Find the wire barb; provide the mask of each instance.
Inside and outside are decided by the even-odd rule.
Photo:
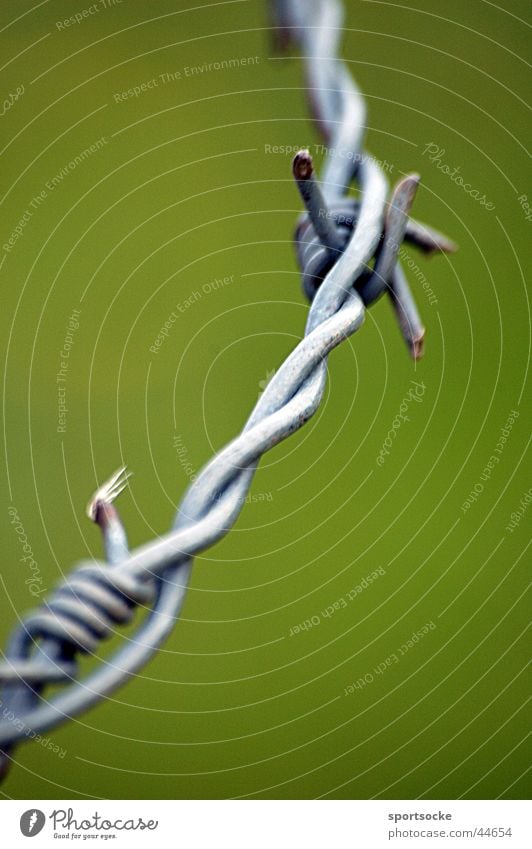
[[[337,259],[339,252],[343,250],[346,240],[342,238],[327,207],[324,197],[314,172],[312,156],[308,150],[304,149],[297,153],[293,161],[293,174],[299,189],[300,193],[317,236],[321,242],[330,252],[333,260]]]

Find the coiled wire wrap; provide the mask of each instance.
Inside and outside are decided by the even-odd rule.
[[[396,217],[386,206],[387,184],[380,167],[361,150],[365,119],[364,103],[344,64],[337,59],[337,43],[341,32],[342,8],[338,0],[285,0],[271,3],[275,31],[280,43],[294,42],[302,51],[313,113],[328,144],[351,155],[327,158],[322,178],[323,195],[336,222],[339,248],[333,258],[320,242],[307,215],[300,220],[296,233],[297,251],[305,291],[311,302],[304,338],[280,367],[257,403],[241,434],[218,453],[205,467],[186,493],[169,533],[129,553],[124,532],[110,498],[96,503],[106,546],[107,564],[82,563],[37,611],[29,615],[12,636],[0,668],[4,709],[0,724],[1,762],[6,769],[14,745],[30,736],[47,731],[98,703],[144,666],[173,628],[183,605],[194,555],[214,544],[230,530],[241,509],[261,455],[302,426],[318,408],[325,388],[327,354],[362,325],[365,307],[397,281],[407,287],[396,262],[397,251],[404,236],[426,251],[450,249],[443,236],[406,218],[405,203]],[[96,652],[99,642],[129,620],[138,605],[149,608],[134,637],[83,679],[77,677],[76,655]],[[61,681],[66,686],[47,701],[42,692],[46,684]],[[345,197],[355,173],[360,193],[358,200]]]

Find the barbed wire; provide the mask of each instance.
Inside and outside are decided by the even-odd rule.
[[[1,772],[6,773],[15,745],[55,727],[90,708],[127,681],[147,663],[173,629],[183,605],[195,555],[213,545],[229,531],[239,515],[261,456],[302,426],[318,408],[325,389],[327,354],[361,326],[366,308],[385,292],[390,298],[412,357],[422,356],[424,330],[407,282],[396,256],[404,239],[427,253],[456,249],[445,236],[408,216],[420,177],[408,174],[396,185],[387,204],[388,186],[382,169],[364,150],[365,110],[363,98],[338,54],[343,12],[340,0],[270,0],[272,30],[277,48],[285,53],[294,44],[302,55],[312,111],[330,150],[318,183],[309,151],[303,150],[294,158],[293,173],[306,208],[296,227],[295,240],[304,291],[311,303],[303,339],[274,374],[239,435],[210,460],[186,492],[169,533],[130,552],[122,523],[113,502],[127,482],[127,472],[122,467],[94,495],[86,512],[102,531],[107,562],[82,562],[37,610],[27,615],[11,637],[0,666],[3,711],[0,722]],[[78,677],[78,655],[95,654],[101,641],[131,619],[138,606],[149,610],[133,636],[84,678]],[[51,683],[65,685],[51,697],[46,699],[45,687]],[[357,199],[347,196],[353,180],[360,191]]]

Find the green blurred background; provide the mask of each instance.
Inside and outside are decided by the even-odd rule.
[[[419,273],[408,271],[427,330],[426,357],[416,366],[409,359],[386,299],[372,308],[361,331],[330,356],[327,395],[313,422],[264,458],[234,532],[197,560],[183,616],[166,645],[139,676],[102,705],[49,735],[64,757],[36,744],[21,746],[2,793],[14,798],[314,798],[520,798],[526,795],[526,564],[530,510],[514,528],[509,524],[531,484],[524,462],[528,436],[526,401],[530,316],[523,274],[531,224],[521,196],[526,193],[527,4],[429,0],[416,4],[348,2],[343,52],[368,104],[367,148],[387,163],[390,182],[412,169],[422,174],[414,215],[448,233],[461,247],[456,255],[428,260],[406,248]],[[100,537],[83,512],[91,492],[122,462],[135,473],[119,504],[133,547],[167,531],[191,476],[242,427],[265,383],[301,337],[308,311],[294,258],[292,235],[300,200],[290,177],[290,156],[270,148],[321,143],[309,116],[300,60],[274,57],[264,4],[255,0],[223,3],[111,2],[69,27],[60,23],[91,4],[8,0],[1,6],[2,98],[25,88],[2,114],[1,269],[6,474],[3,480],[2,642],[33,601],[9,507],[16,508],[47,590],[81,558],[102,556]],[[80,311],[67,369],[65,433],[58,432],[58,372],[70,314]],[[413,380],[425,384],[420,404],[412,402],[382,468],[375,461]],[[492,210],[470,196],[424,153],[428,144],[492,205]],[[512,410],[519,413],[477,500],[462,508],[486,468]],[[378,578],[330,616],[321,614],[377,569]],[[150,350],[161,328],[175,310],[179,315],[156,354]],[[400,646],[429,622],[435,625],[401,656]],[[154,79],[158,84],[122,101],[116,95]],[[225,60],[232,65],[191,75],[186,69]],[[14,246],[5,245],[27,210],[32,211]],[[98,147],[71,169],[68,163],[103,137]],[[291,628],[313,617],[319,624],[290,636]],[[345,696],[346,688],[363,677],[367,683]],[[45,184],[63,172],[52,191]]]

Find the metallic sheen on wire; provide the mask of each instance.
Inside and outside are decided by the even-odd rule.
[[[454,250],[454,246],[439,233],[406,217],[418,178],[413,176],[398,184],[387,206],[388,185],[380,167],[362,150],[365,122],[364,102],[344,63],[338,59],[338,41],[342,31],[342,6],[337,0],[272,0],[273,27],[279,45],[297,44],[303,57],[312,109],[327,144],[350,155],[327,157],[318,196],[317,186],[299,186],[311,205],[313,194],[324,201],[339,232],[336,241],[330,228],[318,228],[331,244],[322,245],[307,214],[301,221],[295,234],[305,291],[311,300],[304,338],[282,364],[260,398],[239,436],[213,457],[186,492],[169,533],[129,553],[125,532],[112,501],[126,482],[125,470],[120,468],[89,504],[89,515],[102,529],[107,563],[82,562],[41,607],[26,617],[10,639],[0,671],[4,712],[0,725],[0,769],[6,770],[16,743],[51,729],[99,703],[145,665],[174,628],[184,602],[194,555],[213,545],[229,531],[239,515],[261,455],[301,427],[318,408],[325,388],[327,354],[362,325],[366,306],[386,291],[390,294],[407,341],[416,356],[420,326],[406,280],[395,259],[403,236],[427,252]],[[149,608],[135,635],[83,679],[77,677],[76,655],[96,652],[100,640],[114,633],[115,626],[128,622],[137,606]],[[47,700],[44,694],[46,684],[61,682],[65,687]],[[359,200],[346,197],[354,177],[360,190]]]

